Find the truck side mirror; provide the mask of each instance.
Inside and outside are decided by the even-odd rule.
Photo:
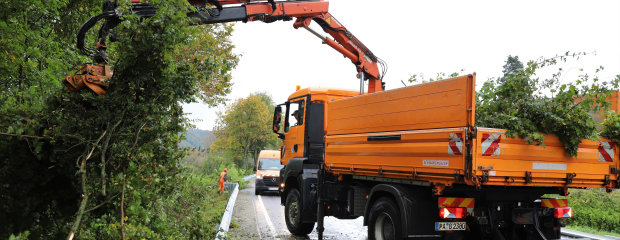
[[[278,136],[280,139],[284,139],[284,135],[281,133],[280,132],[280,127],[282,115],[282,110],[281,106],[276,106],[274,113],[273,120],[273,124],[272,129],[274,133],[278,134]]]

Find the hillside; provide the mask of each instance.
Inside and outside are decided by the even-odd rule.
[[[207,130],[195,129],[189,129],[186,134],[184,140],[180,144],[181,147],[188,148],[201,148],[205,149],[209,147],[216,139],[215,135],[211,131]]]

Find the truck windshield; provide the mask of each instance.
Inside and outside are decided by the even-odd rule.
[[[280,159],[274,158],[260,158],[259,160],[259,164],[258,169],[261,170],[278,170],[282,169],[283,165],[280,164]]]

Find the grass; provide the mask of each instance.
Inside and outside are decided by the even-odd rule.
[[[566,226],[565,228],[572,230],[584,232],[592,234],[601,235],[605,236],[605,235],[617,237],[620,237],[620,233],[615,232],[605,231],[600,230],[585,226],[574,226],[570,225],[572,226]]]

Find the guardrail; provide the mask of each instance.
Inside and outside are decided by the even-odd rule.
[[[239,190],[239,183],[225,183],[224,188],[227,189],[230,194],[230,196],[227,204],[226,209],[222,217],[221,223],[217,226],[217,232],[215,238],[217,240],[221,240],[225,238],[227,232],[228,232],[233,213],[234,207]]]

